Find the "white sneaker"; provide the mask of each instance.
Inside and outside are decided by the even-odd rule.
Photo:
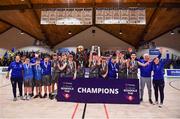
[[[14,98],[13,101],[17,101],[17,98]]]
[[[155,105],[158,105],[158,101],[155,101]]]
[[[26,99],[26,100],[30,100],[30,96],[28,95]]]
[[[27,96],[28,95],[24,95],[23,100],[26,100]]]
[[[160,102],[159,108],[162,108],[163,106],[162,102],[161,104]]]
[[[24,100],[24,97],[22,96],[19,97],[21,98],[19,99]]]

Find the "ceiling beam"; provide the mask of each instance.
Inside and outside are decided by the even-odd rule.
[[[34,38],[41,41],[44,39],[39,39],[39,38],[33,35],[19,27],[13,24],[12,24],[9,22],[2,19],[0,19],[0,21],[9,25],[16,28],[17,29],[18,29],[24,33],[25,33]]]
[[[69,8],[67,7],[74,8],[82,8],[93,7],[93,4],[91,3],[61,3],[47,4],[49,3],[39,3],[37,4],[31,4],[31,6],[30,8],[28,4],[14,5],[0,5],[0,10],[13,10],[30,9],[38,9],[55,8]],[[95,8],[99,7],[102,8],[110,8],[119,7],[124,8],[131,7],[135,7],[152,8],[156,8],[157,6],[157,2],[130,2],[126,3],[120,2],[118,5],[118,2],[113,2],[97,3],[95,1]],[[172,2],[169,3],[167,2],[163,3],[162,4],[160,7],[161,8],[180,8],[180,3]]]
[[[78,32],[74,34],[68,38],[64,40],[59,41],[52,46],[54,47],[63,42],[75,36],[88,29],[93,26],[91,25],[89,26],[88,26],[84,29],[79,32]]]
[[[136,7],[151,8],[156,8],[156,6],[158,2],[129,2],[125,3],[121,2],[117,3],[119,2],[112,2],[108,3],[96,3],[96,7],[111,7],[109,8],[113,7],[111,8],[116,7],[124,8],[131,7]],[[168,2],[170,3],[166,2],[162,4],[161,8],[180,8],[180,3],[172,2]]]
[[[173,30],[177,28],[180,28],[180,24],[176,26],[163,32],[160,34],[146,41],[149,42],[150,42],[160,37]]]
[[[114,34],[104,29],[97,25],[95,25],[96,27],[111,35],[126,43],[130,45],[135,47],[136,46],[132,43],[127,41],[120,38]]]
[[[9,25],[7,28],[0,32],[0,35],[4,33],[13,27]]]
[[[143,32],[142,33],[139,39],[138,39],[135,47],[137,47],[137,48],[141,45],[141,41],[144,41],[144,38],[145,36],[148,32],[151,25],[156,17],[158,13],[158,10],[160,6],[161,0],[159,0],[157,4],[156,3],[156,7],[151,16],[150,19],[146,25]]]
[[[33,9],[32,4],[30,0],[26,0],[25,3],[26,1],[28,8],[29,6],[30,10],[31,8],[37,22],[40,26],[41,33],[44,35],[45,39],[43,41],[48,45],[52,45],[51,41],[50,41],[45,29],[41,26],[40,21],[40,19],[36,11]]]

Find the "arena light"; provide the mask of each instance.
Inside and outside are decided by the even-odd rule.
[[[70,35],[73,33],[70,31],[67,33]]]
[[[169,33],[172,35],[174,35],[175,34],[173,30]]]
[[[92,8],[58,8],[56,9],[50,9],[42,10],[41,13],[41,24],[48,24],[65,25],[92,25]]]
[[[123,34],[121,30],[119,32],[120,35]]]
[[[146,24],[146,12],[144,8],[97,8],[96,11],[96,24],[137,24],[141,25],[142,23],[142,25]]]
[[[19,33],[22,35],[25,33],[22,31]]]

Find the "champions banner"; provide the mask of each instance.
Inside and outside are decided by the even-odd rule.
[[[90,79],[89,77],[88,79],[84,78],[78,78],[75,80],[73,80],[69,78],[65,78],[63,79],[59,79],[58,84],[58,88],[57,101],[69,102],[88,103],[105,103],[124,104],[138,104],[140,103],[139,96],[139,80],[137,79],[122,79],[116,80],[118,79],[112,80],[107,80],[99,78],[98,79],[96,78]]]

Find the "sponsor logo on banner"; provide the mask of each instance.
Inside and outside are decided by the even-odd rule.
[[[159,49],[149,49],[149,55],[159,55],[160,54]]]
[[[167,69],[167,76],[175,76],[180,77],[180,70],[178,69],[173,69],[175,70],[169,69],[171,70]]]

